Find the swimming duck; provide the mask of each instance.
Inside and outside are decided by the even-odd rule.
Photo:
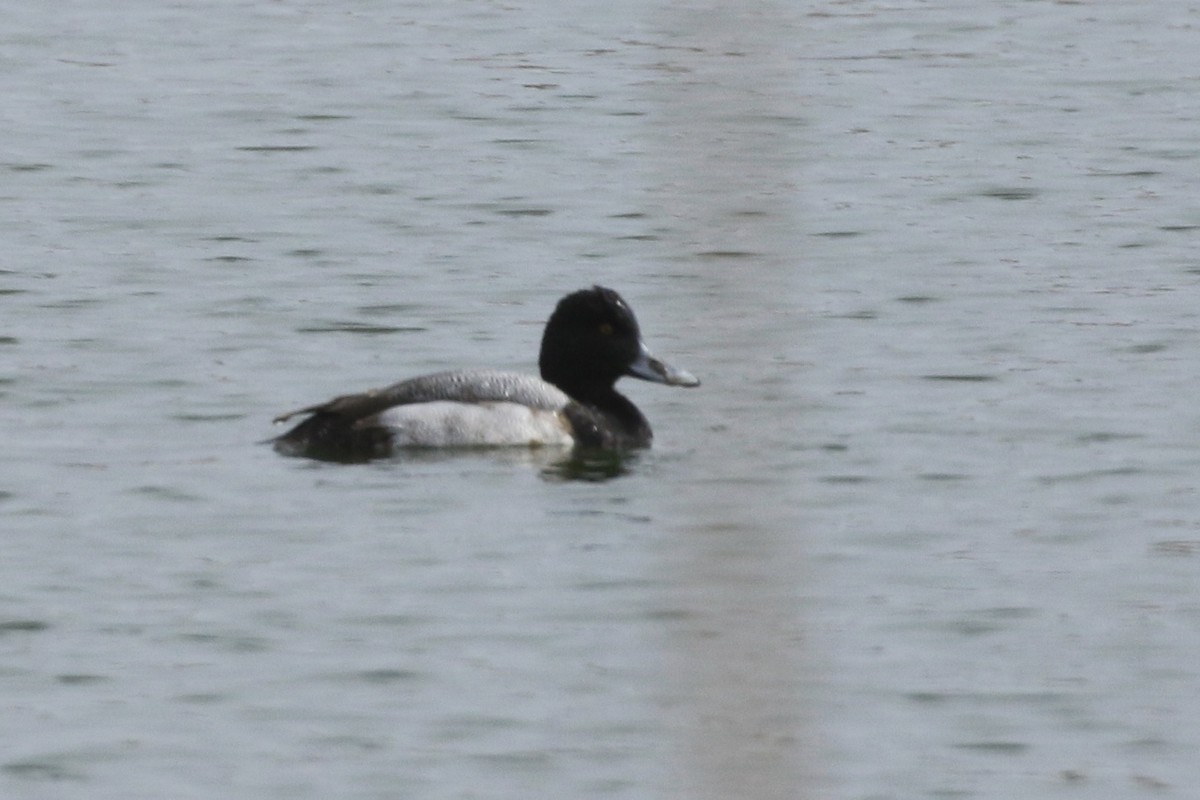
[[[387,387],[339,397],[276,417],[277,424],[303,414],[309,416],[272,442],[279,453],[330,460],[355,461],[388,456],[413,447],[578,446],[612,449],[648,447],[652,438],[651,427],[639,409],[613,386],[624,375],[674,386],[698,387],[697,378],[654,357],[642,340],[637,320],[627,302],[614,290],[597,286],[571,293],[560,300],[544,328],[539,359],[540,378],[519,373],[490,370],[446,371],[405,380]]]

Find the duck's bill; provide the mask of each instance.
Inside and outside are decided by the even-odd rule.
[[[676,368],[658,359],[651,354],[644,344],[642,343],[638,357],[630,366],[627,371],[628,375],[645,380],[674,386],[689,387],[699,386],[700,381],[690,373],[684,370]]]

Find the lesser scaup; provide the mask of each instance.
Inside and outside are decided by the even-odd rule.
[[[519,373],[479,370],[443,372],[410,379],[379,389],[345,396],[279,416],[276,424],[305,413],[308,417],[272,442],[282,454],[343,461],[388,456],[405,447],[434,447],[576,445],[613,449],[648,447],[653,436],[649,424],[637,407],[613,387],[622,375],[687,388],[699,385],[698,379],[653,357],[643,342],[635,316],[626,302],[613,290],[597,286],[569,294],[560,301],[545,326],[539,358],[540,379]]]

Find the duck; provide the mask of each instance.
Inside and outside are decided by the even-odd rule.
[[[411,448],[531,447],[596,448],[615,451],[649,447],[654,437],[649,422],[637,406],[614,387],[623,375],[670,386],[690,388],[701,385],[696,377],[655,357],[646,346],[632,308],[616,291],[598,285],[567,294],[557,303],[544,328],[538,361],[540,376],[488,369],[450,370],[407,379],[382,388],[339,397],[277,416],[275,424],[305,417],[285,433],[270,440],[279,454],[331,461],[356,462],[395,456]]]

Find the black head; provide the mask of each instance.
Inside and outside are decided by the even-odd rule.
[[[695,377],[654,357],[643,343],[636,318],[627,303],[613,290],[597,286],[570,294],[561,300],[546,325],[539,361],[542,377],[578,400],[587,400],[612,393],[613,384],[623,375],[674,386],[694,387],[700,384]]]
[[[539,359],[539,367],[543,378],[575,397],[586,396],[592,391],[609,388],[637,361],[642,350],[640,331],[636,318],[627,303],[613,290],[598,286],[569,294],[560,301],[546,324]]]

